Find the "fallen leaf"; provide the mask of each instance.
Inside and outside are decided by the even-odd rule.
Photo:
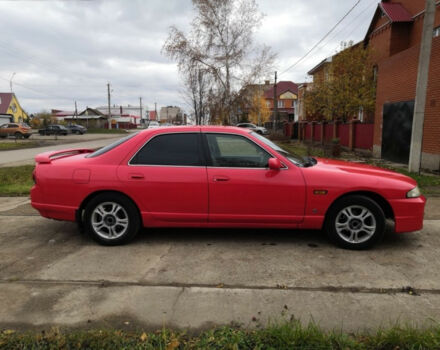
[[[173,339],[169,345],[168,343],[167,350],[173,350],[177,348],[180,344],[180,343],[177,339]]]
[[[140,336],[140,340],[142,341],[146,341],[148,337],[146,333],[145,332],[141,334],[143,335]]]

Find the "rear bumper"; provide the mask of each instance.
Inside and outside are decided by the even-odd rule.
[[[31,203],[32,207],[39,211],[40,215],[46,218],[69,221],[76,221],[76,207],[43,203],[40,202],[40,192],[38,186],[33,186],[31,190]]]
[[[389,201],[394,213],[395,221],[395,232],[400,233],[416,231],[423,229],[423,224],[424,210],[426,202],[426,198],[423,196],[421,196],[417,198],[412,198],[393,200]]]

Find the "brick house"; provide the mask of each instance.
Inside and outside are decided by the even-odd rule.
[[[277,83],[277,98],[278,114],[280,122],[287,121],[293,122],[298,120],[297,111],[298,89],[298,85],[291,81],[281,81]],[[265,98],[267,107],[274,113],[274,85],[264,91],[264,98]],[[272,113],[271,119],[273,119],[273,115]]]
[[[425,0],[382,0],[378,5],[363,43],[372,47],[374,59],[373,66],[377,80],[373,152],[375,156],[404,163],[408,162],[418,67],[418,63],[424,17]],[[440,2],[436,1],[436,8],[427,94],[424,125],[422,152],[422,168],[434,170],[440,170]]]

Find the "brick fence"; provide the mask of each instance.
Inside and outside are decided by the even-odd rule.
[[[297,138],[301,141],[311,141],[315,143],[325,144],[330,142],[334,139],[338,138],[341,145],[351,150],[355,149],[372,150],[374,134],[374,123],[362,123],[356,120],[346,123],[342,123],[337,121],[327,122],[307,122],[291,123],[285,124],[284,133],[290,138]]]

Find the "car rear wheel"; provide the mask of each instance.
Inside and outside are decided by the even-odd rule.
[[[325,228],[330,239],[342,248],[357,250],[368,249],[383,239],[385,228],[385,216],[383,211],[377,203],[371,199],[367,197],[359,195],[351,195],[343,198],[336,202],[330,209],[326,218]]]
[[[96,241],[104,245],[117,245],[126,243],[136,235],[140,227],[140,220],[137,208],[131,200],[119,194],[108,193],[104,193],[92,199],[87,205],[85,209],[84,222],[86,232]]]
[[[19,139],[23,138],[23,135],[19,132],[17,132],[14,134],[15,138]]]

